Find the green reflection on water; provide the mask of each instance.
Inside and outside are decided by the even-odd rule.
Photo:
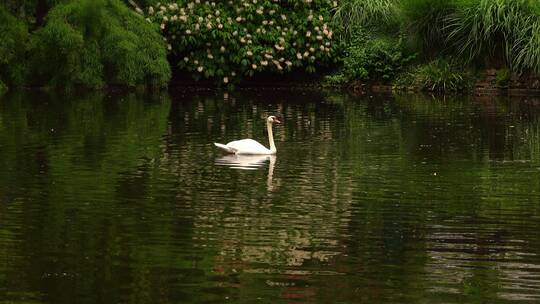
[[[445,99],[422,96],[354,97],[335,92],[271,90],[267,89],[229,93],[181,91],[152,95],[94,93],[76,97],[23,91],[2,98],[0,108],[0,303],[156,303],[289,302],[354,303],[359,302],[496,303],[540,300],[539,186],[540,180],[539,102],[535,100],[449,98]],[[252,137],[267,145],[264,117],[277,112],[284,116],[284,123],[274,128],[278,151],[277,157],[260,159],[222,158],[211,143]],[[248,163],[251,170],[234,169]]]

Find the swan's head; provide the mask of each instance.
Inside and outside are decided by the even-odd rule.
[[[275,123],[280,124],[281,122],[278,117],[274,116],[269,116],[267,119],[267,121],[271,123]]]

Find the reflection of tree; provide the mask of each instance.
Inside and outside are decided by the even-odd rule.
[[[11,273],[2,284],[15,291],[28,283],[34,286],[44,278],[48,291],[55,290],[59,292],[48,295],[55,302],[69,301],[70,294],[63,293],[61,286],[68,286],[82,295],[111,299],[118,297],[118,289],[106,288],[108,282],[120,278],[115,271],[113,260],[123,255],[122,250],[135,249],[119,238],[119,232],[131,224],[140,223],[141,214],[127,207],[137,201],[137,208],[142,208],[141,201],[148,189],[128,187],[132,176],[139,185],[145,185],[149,175],[143,171],[157,156],[159,140],[165,130],[169,106],[167,100],[146,103],[132,95],[111,98],[96,94],[66,99],[44,94],[26,93],[11,98],[2,104],[0,134],[3,145],[0,154],[4,162],[0,175],[3,199],[19,203],[8,205],[14,209],[7,209],[13,228],[15,240],[23,240],[13,249],[20,253],[8,255],[19,259],[9,261]],[[118,192],[130,193],[130,197],[114,198]],[[2,243],[10,241],[2,238]]]

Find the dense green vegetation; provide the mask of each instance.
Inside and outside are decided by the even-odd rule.
[[[531,0],[344,0],[334,16],[334,26],[343,29],[343,38],[350,42],[344,60],[343,72],[350,69],[350,60],[355,61],[355,53],[362,47],[367,53],[370,46],[359,42],[353,38],[359,31],[369,31],[373,37],[389,37],[395,41],[388,45],[399,46],[404,36],[407,42],[404,54],[416,54],[417,61],[413,64],[396,68],[395,61],[385,59],[381,61],[385,68],[391,70],[402,69],[404,73],[392,79],[372,73],[370,77],[363,77],[389,83],[415,85],[419,88],[434,91],[462,90],[465,84],[471,82],[471,71],[489,68],[496,68],[511,74],[519,75],[540,73],[540,2]],[[337,78],[344,82],[358,79],[357,75],[344,72],[352,77]]]
[[[284,74],[294,72],[308,73],[334,71],[326,80],[332,84],[344,84],[354,81],[391,84],[397,88],[410,87],[432,91],[462,90],[474,81],[478,71],[489,68],[498,70],[497,86],[508,87],[513,76],[540,74],[540,2],[531,0],[301,0],[277,1],[255,0],[208,1],[106,0],[1,0],[0,8],[0,88],[23,85],[61,87],[82,87],[98,88],[106,85],[137,86],[141,85],[162,86],[168,83],[172,72],[191,76],[195,80],[208,80],[219,86],[232,86],[254,75]]]
[[[99,0],[82,0],[56,6],[49,12],[46,26],[36,31],[31,40],[29,50],[31,56],[29,69],[32,73],[32,82],[41,85],[83,85],[93,87],[102,87],[105,83],[132,86],[148,83],[159,85],[166,84],[170,76],[170,70],[161,38],[156,31],[119,1]]]
[[[379,37],[367,34],[359,30],[354,34],[343,60],[343,66],[341,70],[341,79],[368,81],[389,81],[395,78],[414,58],[414,54],[408,54],[403,45],[403,39],[393,39],[389,37]]]
[[[119,85],[133,87],[141,85],[160,86],[166,85],[170,78],[170,69],[164,42],[156,29],[119,0],[79,0],[77,1],[60,1],[49,10],[43,24],[39,24],[36,17],[28,17],[33,11],[30,7],[40,6],[40,1],[33,5],[29,2],[18,8],[14,4],[0,7],[0,35],[2,42],[0,46],[0,80],[10,85],[21,85],[71,88],[80,86],[88,88],[99,88],[107,85]],[[10,14],[5,8],[10,8],[15,15]]]
[[[26,44],[28,39],[27,29],[24,23],[11,15],[0,5],[0,92],[6,89],[4,82],[10,85],[20,85],[23,80],[23,74],[24,70],[22,62],[26,48]]]

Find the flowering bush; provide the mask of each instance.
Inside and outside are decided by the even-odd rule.
[[[317,66],[332,62],[335,48],[333,41],[333,32],[330,26],[330,10],[338,5],[337,1],[321,0],[248,0],[234,0],[213,2],[197,0],[158,3],[158,5],[136,10],[150,22],[158,24],[167,42],[170,53],[178,59],[180,68],[192,73],[195,80],[203,78],[211,79],[222,84],[231,84],[260,72],[282,73],[295,68],[302,68],[309,72],[314,72]]]

